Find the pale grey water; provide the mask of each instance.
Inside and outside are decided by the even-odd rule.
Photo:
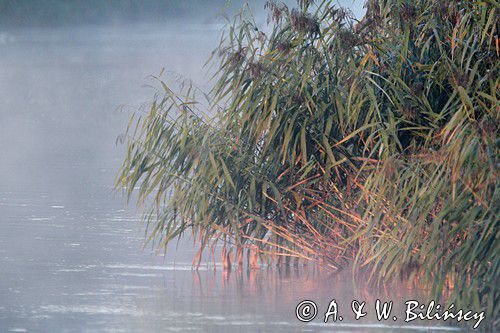
[[[0,39],[0,332],[84,332],[233,331],[317,331],[333,329],[362,332],[413,329],[401,322],[378,323],[373,318],[357,322],[353,321],[349,310],[352,299],[368,300],[370,308],[377,297],[391,297],[399,304],[412,292],[401,289],[387,293],[371,293],[368,288],[353,284],[347,273],[333,275],[310,268],[297,270],[262,269],[258,271],[226,274],[202,266],[198,272],[192,270],[190,264],[195,252],[186,242],[168,249],[166,257],[156,255],[149,249],[143,250],[139,216],[134,209],[125,209],[123,198],[113,192],[113,185],[124,147],[115,147],[115,140],[125,127],[128,113],[115,111],[121,104],[128,110],[136,110],[152,96],[152,90],[141,86],[152,82],[147,76],[159,73],[162,67],[185,75],[202,84],[207,81],[201,68],[218,35],[219,27],[214,25],[160,26],[137,25],[128,27],[94,27],[65,29],[19,30],[3,33]],[[320,311],[317,318],[310,324],[302,324],[294,317],[295,307],[303,298],[317,301]],[[329,301],[335,297],[346,320],[342,323],[323,325],[321,317]],[[413,325],[425,325],[416,331],[425,330],[426,322]]]

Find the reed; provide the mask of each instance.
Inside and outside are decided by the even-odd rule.
[[[200,244],[197,264],[203,250],[223,241],[225,247],[248,251],[254,268],[258,261],[285,265],[303,260],[338,269],[346,267],[369,270],[373,280],[382,284],[402,276],[430,289],[435,296],[449,291],[451,302],[485,311],[491,328],[498,326],[499,272],[498,170],[499,76],[498,2],[494,0],[448,1],[422,0],[368,0],[366,17],[357,22],[348,11],[329,2],[298,1],[298,7],[293,9],[272,0],[267,3],[272,32],[266,34],[259,30],[248,11],[230,21],[211,60],[215,70],[213,87],[202,104],[192,88],[176,94],[159,79],[161,87],[147,115],[134,115],[129,126],[128,150],[117,183],[130,196],[138,185],[139,202],[149,208],[148,238],[161,248],[189,229]]]

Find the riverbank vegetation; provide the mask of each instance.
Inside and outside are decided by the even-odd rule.
[[[499,72],[498,1],[368,0],[366,15],[360,22],[330,1],[313,3],[300,0],[296,9],[274,1],[267,2],[272,32],[265,34],[254,23],[250,14],[244,13],[231,21],[211,62],[216,70],[213,89],[199,99],[192,88],[177,94],[164,84],[147,115],[138,114],[130,121],[128,150],[118,182],[131,195],[138,186],[139,201],[150,208],[148,231],[149,239],[162,247],[186,231],[192,231],[200,246],[198,261],[204,248],[214,252],[216,242],[224,244],[224,261],[233,254],[240,265],[246,253],[253,263],[287,265],[310,262],[337,269],[348,267],[370,271],[373,281],[384,283],[401,276],[431,290],[437,296],[446,291],[458,306],[484,310],[492,326],[497,324],[499,293],[499,193],[498,180]]]

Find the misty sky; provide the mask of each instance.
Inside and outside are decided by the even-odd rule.
[[[221,0],[192,0],[186,1],[166,0],[110,0],[106,1],[96,0],[0,0],[0,27],[35,27],[104,24],[125,24],[134,22],[165,23],[182,21],[186,22],[193,21],[209,22],[215,20],[223,14],[231,16],[236,13],[247,3],[259,19],[265,15],[264,8],[265,0],[254,0],[250,1],[236,0],[229,1]],[[364,11],[363,6],[364,0],[340,0],[336,2],[340,5],[351,8],[356,16],[360,17]],[[290,7],[298,6],[295,0],[283,0]]]

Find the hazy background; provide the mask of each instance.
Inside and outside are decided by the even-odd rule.
[[[83,25],[110,24],[163,23],[177,21],[213,22],[221,14],[233,15],[246,3],[258,14],[264,14],[263,7],[267,0],[252,0],[248,1],[238,0],[228,1],[222,0],[93,0],[0,0],[0,27],[46,27]],[[364,0],[345,0],[337,2],[344,6],[351,8],[358,17],[362,16]],[[296,0],[284,0],[283,2],[292,7],[296,5]]]
[[[65,26],[83,24],[103,24],[118,23],[127,24],[138,22],[161,23],[171,19],[188,20],[213,20],[215,14],[224,9],[231,11],[242,5],[243,1],[235,1],[228,3],[223,0],[176,0],[105,0],[39,0],[35,1],[29,0],[0,0],[0,9],[3,26],[30,26],[34,27],[49,26]],[[264,0],[253,0],[252,6],[260,7],[264,5]]]

